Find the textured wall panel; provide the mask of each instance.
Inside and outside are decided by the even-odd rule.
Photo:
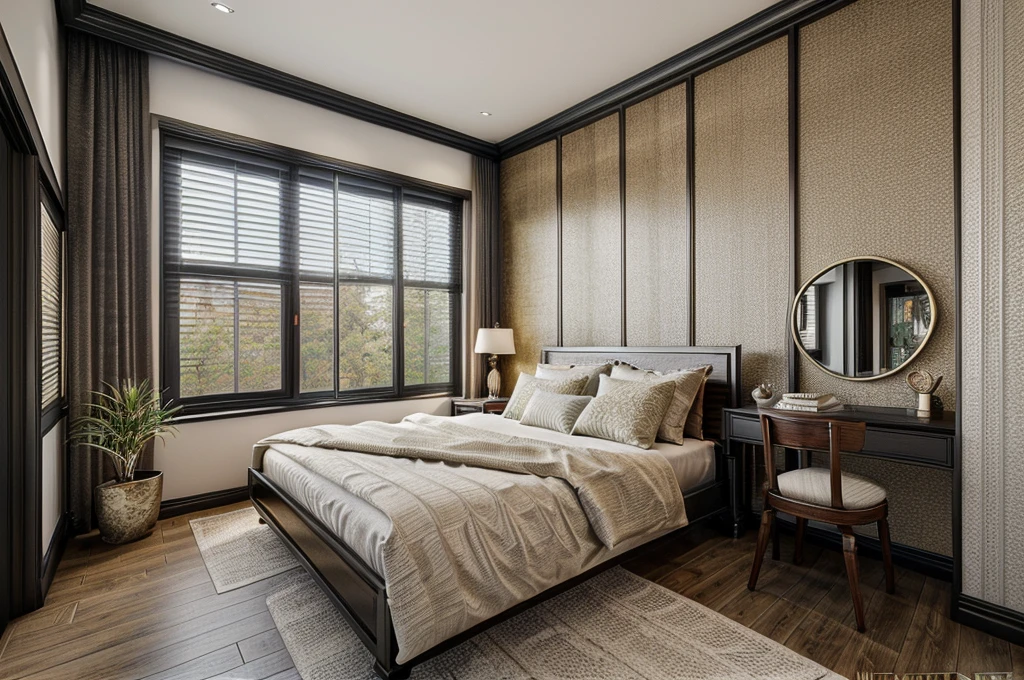
[[[805,280],[832,262],[850,256],[874,255],[892,258],[917,272],[935,292],[940,319],[935,333],[914,367],[945,376],[938,394],[946,404],[954,404],[955,384],[954,340],[956,317],[954,290],[955,261],[953,187],[952,17],[950,0],[861,0],[800,30],[799,87],[799,185],[800,189],[799,278]],[[829,376],[801,358],[801,389],[833,393],[849,403],[912,407],[917,397],[904,383],[905,373],[871,382],[851,382]]]
[[[1024,426],[1018,415],[1024,404],[1024,255],[1024,91],[1024,3],[999,0],[964,0],[962,8],[963,155],[962,286],[962,314],[973,321],[962,328],[962,539],[963,593],[1024,612],[1024,470],[1020,455]]]
[[[686,164],[686,86],[685,82],[626,109],[625,157],[626,161],[626,265],[626,344],[635,346],[689,345],[689,303],[687,295],[689,272],[686,243],[689,226],[686,190],[687,169]]]
[[[562,137],[562,316],[563,344],[567,346],[621,345],[621,283],[622,267],[620,187],[619,182],[619,119],[617,113]]]
[[[748,394],[755,384],[769,381],[782,389],[786,388],[789,296],[788,72],[787,39],[783,38],[743,55],[697,77],[695,84],[696,340],[698,345],[742,345],[743,394]]]
[[[521,370],[533,374],[542,346],[557,344],[557,310],[558,298],[556,149],[553,141],[524,152],[502,162],[500,184],[502,251],[502,325],[514,329],[517,355],[502,359],[503,394],[510,394]]]

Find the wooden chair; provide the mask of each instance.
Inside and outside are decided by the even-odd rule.
[[[754,591],[769,538],[773,535],[773,558],[778,559],[777,511],[796,517],[796,535],[795,562],[800,564],[804,530],[809,519],[836,525],[842,533],[843,552],[859,631],[865,631],[864,614],[856,558],[856,540],[852,527],[876,522],[882,549],[887,593],[894,593],[894,583],[885,489],[870,480],[841,471],[840,452],[858,453],[864,446],[866,426],[863,422],[831,420],[825,415],[772,413],[762,412],[760,416],[764,445],[766,476],[763,513],[748,588]],[[808,467],[776,475],[773,450],[774,446],[813,451],[828,451],[830,465],[829,469]]]

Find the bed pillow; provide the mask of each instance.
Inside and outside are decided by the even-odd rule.
[[[583,411],[573,429],[572,434],[590,436],[648,449],[654,442],[660,425],[673,398],[675,385],[673,381],[655,382],[618,380],[602,375],[600,379],[600,392]]]
[[[560,394],[581,395],[590,377],[586,375],[573,375],[557,380],[546,380],[521,372],[519,378],[503,414],[505,418],[520,420],[531,397],[538,390]]]
[[[530,398],[519,422],[524,425],[529,425],[567,434],[571,433],[572,429],[580,415],[593,398],[587,395],[579,396],[553,393],[542,390],[536,390]]]
[[[712,367],[708,365],[706,374],[696,397],[689,411],[684,429],[684,434],[686,437],[703,440],[704,439],[703,426],[703,411],[704,397],[708,379],[712,371]]]
[[[659,439],[680,445],[684,443],[687,420],[692,407],[711,368],[710,366],[702,366],[694,369],[664,374],[658,372],[639,369],[626,365],[618,365],[612,368],[611,378],[617,380],[651,383],[671,382],[675,388],[672,400],[659,427],[657,435]]]
[[[599,385],[599,375],[610,375],[612,365],[608,363],[593,365],[559,365],[538,363],[535,373],[536,377],[544,379],[561,379],[567,375],[587,375],[589,380],[583,394],[592,396],[596,396]]]

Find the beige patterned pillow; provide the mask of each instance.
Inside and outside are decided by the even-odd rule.
[[[584,374],[589,377],[589,381],[583,394],[592,396],[596,396],[599,385],[599,375],[610,375],[612,365],[608,363],[591,365],[559,365],[538,363],[535,372],[536,378],[561,380],[568,375],[579,375]]]
[[[527,405],[534,392],[540,390],[560,394],[581,395],[589,380],[588,375],[575,375],[559,380],[546,380],[521,372],[519,378],[503,414],[505,418],[520,420]]]
[[[650,382],[617,380],[601,375],[599,395],[585,408],[574,426],[572,434],[596,437],[648,449],[652,446],[665,413],[673,397],[675,386],[672,381]]]
[[[563,433],[570,434],[575,423],[584,409],[594,397],[588,395],[580,396],[558,394],[541,390],[536,390],[529,400],[520,420],[520,424],[538,427]]]
[[[612,368],[611,377],[616,380],[637,381],[649,383],[671,382],[675,387],[673,397],[657,433],[659,439],[677,444],[683,444],[686,433],[685,429],[690,411],[712,366],[703,366],[693,369],[665,374],[653,371],[646,371],[626,365],[618,365]]]

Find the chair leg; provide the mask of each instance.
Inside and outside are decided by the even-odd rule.
[[[895,590],[894,576],[891,553],[891,543],[887,518],[883,518],[877,522],[877,526],[881,545],[883,560],[886,582],[886,592],[890,594],[894,594]]]
[[[863,604],[859,587],[859,577],[856,556],[856,540],[851,526],[839,526],[840,530],[843,534],[843,548],[846,567],[855,613],[858,632],[864,632],[865,628]]]
[[[763,559],[767,546],[775,513],[773,509],[766,507],[762,513],[761,523],[758,536],[754,559],[748,584],[748,589],[752,591],[755,589]]]
[[[773,513],[774,517],[771,529],[772,535],[772,559],[778,561],[780,558],[780,534],[779,521],[777,514]]]
[[[803,550],[804,532],[806,528],[807,522],[806,518],[797,517],[796,520],[795,541],[794,558],[794,565],[801,565],[803,562]]]

